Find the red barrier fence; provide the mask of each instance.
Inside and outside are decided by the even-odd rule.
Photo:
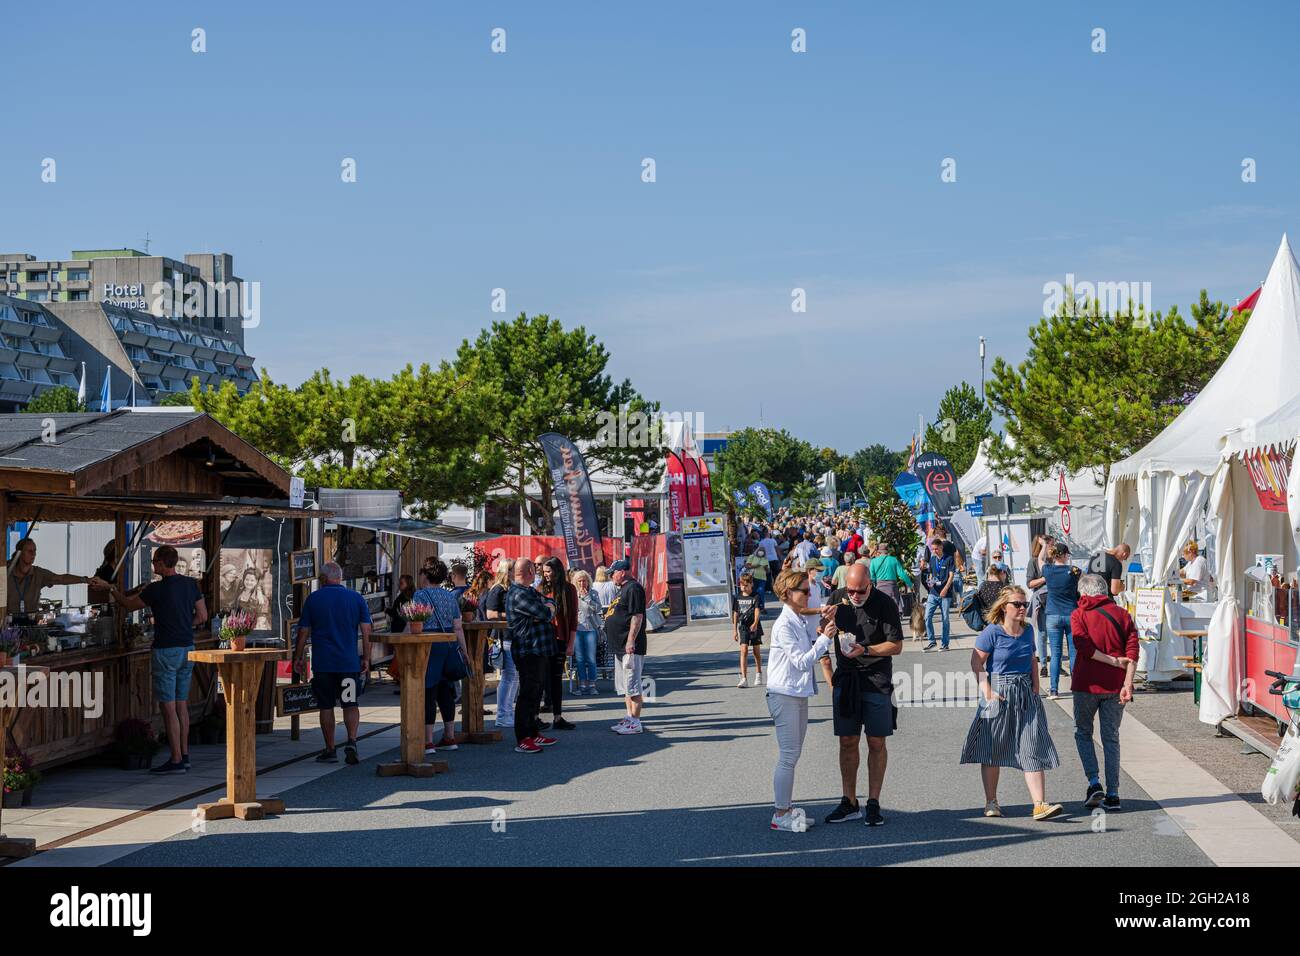
[[[510,535],[495,538],[476,543],[475,547],[490,555],[488,566],[494,573],[499,559],[505,558],[513,560],[522,557],[528,557],[535,561],[543,557],[556,556],[568,567],[564,540],[562,536],[532,536]],[[625,555],[624,543],[621,539],[605,537],[602,541],[603,563],[607,566]]]

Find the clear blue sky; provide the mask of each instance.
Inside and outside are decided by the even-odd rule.
[[[239,275],[262,282],[262,326],[248,333],[249,349],[278,381],[298,382],[315,368],[383,375],[409,360],[437,362],[492,320],[490,290],[505,287],[509,314],[543,312],[592,331],[612,350],[612,369],[670,410],[700,412],[711,430],[763,421],[847,452],[875,440],[899,447],[952,381],[978,382],[977,336],[986,335],[990,354],[1021,359],[1048,280],[1151,281],[1155,306],[1186,308],[1201,288],[1233,302],[1263,278],[1282,233],[1297,224],[1296,5],[1278,2],[1248,9],[1198,0],[1180,3],[832,3],[226,3],[193,8],[158,2],[79,3],[0,35],[0,57],[14,97],[0,163],[0,249],[59,258],[73,248],[141,246],[148,232],[154,253],[232,252]],[[357,159],[359,183],[340,182],[342,158]],[[40,182],[42,158],[58,160],[58,183]],[[190,52],[192,28],[207,29],[208,53]],[[808,313],[790,312],[792,288],[807,289]],[[507,53],[489,52],[492,28],[507,30]],[[792,28],[806,29],[808,53],[790,52]],[[1241,182],[1242,158],[1258,161],[1258,183]],[[957,183],[939,181],[944,157],[957,159]],[[641,183],[642,158],[657,160],[657,183]],[[1106,53],[1091,52],[1093,28],[1106,29]]]

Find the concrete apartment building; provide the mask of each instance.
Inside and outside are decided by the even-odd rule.
[[[0,412],[20,410],[31,398],[60,385],[78,389],[84,362],[87,406],[97,411],[107,370],[113,405],[158,403],[170,394],[188,391],[192,377],[209,387],[230,380],[243,393],[257,381],[253,358],[244,350],[244,325],[240,312],[245,283],[233,274],[233,258],[227,254],[190,254],[183,261],[123,249],[73,251],[71,260],[38,260],[30,254],[0,254]]]

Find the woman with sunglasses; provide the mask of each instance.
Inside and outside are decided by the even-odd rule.
[[[784,605],[772,629],[768,666],[767,704],[775,725],[779,754],[774,774],[775,807],[769,829],[800,833],[813,823],[813,818],[792,805],[795,770],[806,735],[809,699],[817,690],[815,671],[818,659],[825,655],[836,632],[833,621],[820,627],[818,615],[806,615],[810,585],[806,574],[798,570],[782,571],[776,581],[776,593]]]
[[[989,625],[978,635],[971,661],[981,692],[975,718],[970,729],[959,761],[963,764],[980,763],[986,799],[985,817],[1003,816],[996,797],[1001,766],[1021,770],[1034,803],[1032,814],[1035,820],[1047,820],[1063,812],[1061,804],[1048,804],[1045,795],[1045,771],[1059,766],[1059,758],[1049,733],[1045,711],[1040,696],[1033,626],[1025,621],[1029,605],[1025,590],[1015,585],[1003,589],[988,612]]]

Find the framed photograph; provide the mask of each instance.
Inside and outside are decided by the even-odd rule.
[[[314,580],[317,576],[316,550],[312,549],[291,552],[291,580],[293,584],[308,583]]]

